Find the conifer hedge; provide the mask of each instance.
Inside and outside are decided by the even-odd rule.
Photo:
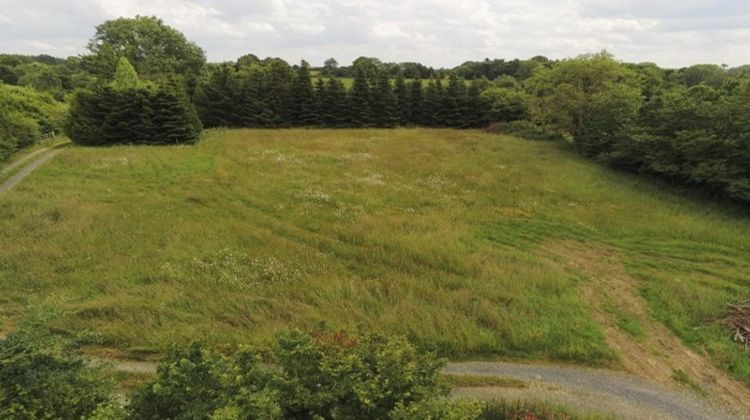
[[[185,94],[176,88],[168,86],[154,88],[141,87],[124,89],[102,88],[93,91],[85,90],[77,91],[72,100],[65,128],[69,137],[77,144],[95,146],[118,144],[182,144],[195,142],[202,129],[202,125],[194,108]]]

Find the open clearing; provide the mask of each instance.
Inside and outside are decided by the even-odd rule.
[[[750,384],[750,357],[715,321],[725,315],[726,304],[750,297],[750,221],[746,213],[684,196],[645,180],[604,170],[558,146],[472,131],[400,129],[396,130],[212,130],[194,147],[153,147],[67,148],[0,198],[0,326],[8,330],[23,316],[33,315],[52,328],[74,335],[93,352],[129,356],[159,352],[170,342],[199,338],[216,344],[267,343],[275,330],[289,327],[351,329],[360,327],[377,332],[406,334],[419,345],[455,359],[502,358],[571,362],[624,369],[641,376],[656,375],[655,382],[728,398],[748,389],[723,373]]]

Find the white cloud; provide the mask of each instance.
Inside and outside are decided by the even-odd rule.
[[[361,55],[377,56],[386,61],[420,61],[432,66],[454,66],[464,61],[491,58],[524,58],[540,54],[555,58],[571,57],[583,53],[607,49],[626,61],[653,61],[666,66],[681,66],[701,62],[725,63],[736,65],[750,62],[750,2],[742,0],[609,0],[605,2],[594,0],[189,0],[79,0],[74,3],[55,0],[0,0],[0,51],[9,52],[72,54],[82,52],[97,23],[120,16],[157,15],[205,49],[210,60],[230,60],[247,53],[263,56],[279,56],[293,62],[305,59],[317,65],[332,55],[344,64]]]

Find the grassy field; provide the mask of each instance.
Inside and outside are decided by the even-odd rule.
[[[577,157],[562,146],[471,131],[400,129],[396,130],[213,130],[196,146],[152,147],[69,148],[0,199],[0,314],[5,330],[29,313],[47,313],[44,323],[90,344],[127,352],[159,351],[172,342],[200,338],[212,343],[268,342],[275,330],[291,327],[314,328],[322,323],[333,329],[363,328],[383,333],[404,333],[421,346],[454,358],[503,357],[608,364],[616,358],[578,291],[589,278],[560,267],[559,258],[548,251],[557,242],[580,241],[618,249],[629,273],[641,281],[639,288],[653,314],[695,348],[705,349],[736,376],[750,382],[749,356],[714,321],[722,316],[726,303],[750,297],[750,220],[743,212],[691,199],[649,181],[612,172]],[[637,336],[640,328],[619,312],[624,328]]]

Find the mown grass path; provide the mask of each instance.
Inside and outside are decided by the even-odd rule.
[[[68,145],[70,143],[62,143],[54,146],[43,148],[30,153],[18,159],[0,170],[0,178],[11,173],[20,167],[20,170],[7,179],[0,183],[0,194],[4,193],[11,189],[40,166],[47,162],[60,152],[60,148]],[[28,161],[38,156],[38,158],[23,166]]]

